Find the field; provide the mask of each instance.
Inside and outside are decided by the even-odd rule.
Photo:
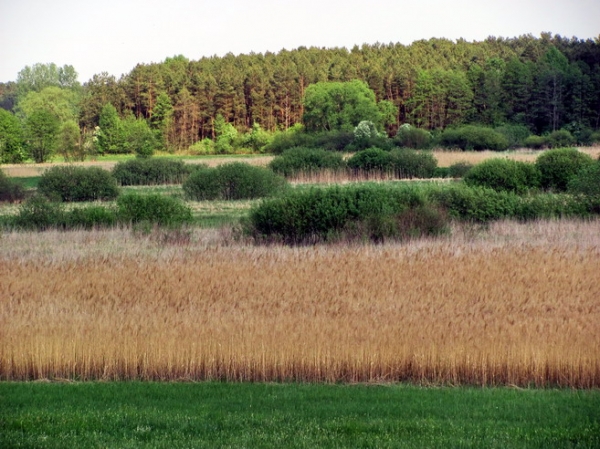
[[[527,224],[503,222],[484,227],[457,226],[450,237],[376,246],[256,247],[234,241],[226,231],[194,229],[174,236],[163,230],[140,236],[125,230],[83,232],[5,233],[0,240],[0,380],[72,379],[81,380],[192,380],[411,383],[426,385],[500,385],[585,388],[600,387],[600,287],[597,274],[600,266],[600,220],[539,222]]]
[[[0,447],[7,448],[205,448],[316,448],[420,448],[596,448],[600,446],[600,391],[489,389],[467,388],[424,388],[401,385],[344,385],[221,383],[157,383],[124,382],[117,383],[0,383]]]

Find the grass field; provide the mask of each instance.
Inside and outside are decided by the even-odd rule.
[[[0,383],[0,448],[95,448],[108,447],[131,448],[309,448],[368,448],[600,448],[600,391],[489,389],[465,388],[423,388],[398,385],[336,385],[201,383]]]
[[[459,227],[447,238],[377,246],[255,247],[235,242],[220,230],[192,230],[186,238],[167,239],[164,235],[137,236],[127,231],[81,232],[5,233],[0,240],[0,379],[159,380],[303,381],[332,382],[389,382],[408,381],[419,384],[551,386],[583,388],[600,387],[600,286],[597,275],[600,264],[600,220],[586,222],[495,223],[488,228]]]

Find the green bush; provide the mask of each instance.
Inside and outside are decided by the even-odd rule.
[[[509,148],[509,143],[506,137],[502,134],[490,128],[472,125],[469,125],[457,128],[449,128],[443,131],[440,137],[440,144],[446,148],[458,148],[464,151],[468,150],[483,151],[481,150],[503,151]]]
[[[117,200],[117,217],[118,221],[124,224],[136,224],[145,222],[162,226],[175,227],[192,222],[192,213],[190,208],[181,200],[173,197],[157,194],[141,195],[133,193],[129,193],[120,196]]]
[[[306,190],[293,190],[281,197],[265,200],[251,210],[245,229],[258,241],[273,241],[291,244],[301,244],[345,240],[368,240],[377,242],[389,239],[400,239],[408,236],[433,235],[443,232],[448,225],[441,210],[432,210],[425,202],[425,198],[421,190],[412,186],[394,187],[364,184],[346,187],[314,188]]]
[[[539,150],[542,149],[547,148],[549,144],[547,138],[543,136],[531,135],[525,139],[524,144],[527,148]]]
[[[320,148],[329,151],[345,151],[350,147],[354,140],[354,133],[347,131],[333,131],[314,133],[307,133],[303,131],[301,127],[292,127],[289,130],[275,134],[270,142],[262,148],[264,152],[275,154],[280,154],[284,151],[295,147],[316,148]]]
[[[571,146],[575,144],[576,140],[572,134],[568,131],[563,129],[552,132],[546,137],[549,148],[562,148]]]
[[[532,134],[527,127],[523,125],[511,125],[507,124],[495,128],[495,131],[503,135],[506,139],[508,143],[509,148],[519,148],[525,146],[525,142],[527,138]]]
[[[549,150],[539,156],[536,161],[536,165],[541,173],[541,184],[542,188],[558,191],[566,191],[569,181],[575,176],[584,168],[592,164],[593,160],[589,155],[580,152],[576,149],[570,148],[557,149]]]
[[[356,172],[361,171],[369,172],[371,171],[390,172],[393,168],[390,152],[374,147],[363,150],[356,153],[347,161],[348,167]]]
[[[141,185],[180,184],[185,180],[192,170],[192,167],[179,160],[164,158],[138,158],[122,162],[117,163],[113,169],[112,174],[120,185],[124,186]]]
[[[580,170],[568,183],[567,188],[568,191],[573,194],[581,194],[589,196],[596,196],[600,197],[600,160],[594,162]]]
[[[119,192],[116,180],[109,172],[97,167],[57,166],[49,169],[43,174],[38,184],[38,192],[50,198],[54,198],[69,202],[105,200],[113,200],[118,196]]]
[[[555,193],[551,194],[546,193],[536,195],[520,197],[520,203],[515,213],[514,218],[525,220],[552,219],[580,217],[588,217],[592,211],[589,203],[580,199],[575,196],[562,193]]]
[[[276,173],[286,177],[290,177],[302,173],[315,173],[324,170],[338,171],[346,169],[346,164],[341,154],[321,149],[307,148],[299,147],[286,150],[279,156],[275,157],[269,164],[269,168]]]
[[[0,171],[0,202],[11,202],[11,203],[23,200],[25,196],[25,191],[22,185],[6,175],[1,169]]]
[[[187,198],[198,201],[205,200],[228,200],[251,199],[275,195],[287,186],[285,179],[267,168],[257,167],[242,163],[231,163],[212,168],[201,168],[192,172],[183,185],[183,189]]]
[[[406,124],[401,126],[400,126],[393,140],[394,144],[398,147],[416,149],[429,149],[433,142],[432,134],[428,131]]]
[[[62,226],[66,229],[83,229],[106,228],[117,226],[117,216],[114,209],[101,206],[90,205],[85,207],[79,207],[63,213]]]
[[[539,188],[541,175],[538,169],[534,164],[506,159],[489,159],[471,168],[465,176],[464,181],[467,185],[474,186],[488,187],[498,191],[514,192],[520,194],[527,192],[530,188]]]
[[[448,177],[455,178],[463,178],[470,170],[474,165],[469,162],[461,161],[448,166]]]
[[[389,155],[391,165],[396,177],[401,179],[408,178],[432,178],[435,174],[437,165],[437,161],[431,152],[423,151],[419,152],[411,149],[396,149],[391,151]]]
[[[14,219],[14,224],[19,228],[35,230],[44,230],[54,228],[61,227],[64,221],[64,210],[61,203],[53,202],[44,196],[40,195],[34,195],[21,205],[17,214]]]

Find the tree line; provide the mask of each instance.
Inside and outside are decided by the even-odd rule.
[[[539,37],[525,35],[513,38],[490,37],[480,42],[440,39],[419,40],[407,46],[397,43],[355,46],[351,49],[303,47],[287,51],[206,57],[194,62],[181,55],[167,58],[161,63],[140,64],[118,79],[106,73],[97,74],[81,86],[76,81],[76,72],[71,66],[37,65],[23,69],[15,82],[0,84],[0,106],[24,122],[35,112],[43,110],[54,116],[62,129],[68,121],[71,131],[63,133],[63,139],[73,147],[83,146],[86,134],[90,140],[103,120],[102,111],[110,104],[122,121],[148,140],[147,126],[166,150],[186,149],[205,138],[216,140],[226,125],[241,132],[285,130],[303,121],[305,92],[315,83],[361,80],[374,92],[377,102],[384,101],[391,119],[386,121],[386,131],[393,136],[399,126],[406,123],[430,131],[468,124],[498,126],[505,124],[523,125],[537,135],[563,129],[573,132],[600,129],[600,40],[570,38],[544,33]],[[110,120],[116,121],[112,109]],[[73,124],[79,128],[79,137]]]

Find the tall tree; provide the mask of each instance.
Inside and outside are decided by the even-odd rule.
[[[0,163],[20,163],[26,158],[25,147],[25,140],[20,121],[15,115],[10,112],[0,108]]]
[[[60,120],[51,112],[43,109],[39,109],[28,115],[25,123],[26,135],[31,158],[37,163],[47,162],[56,150],[58,133],[60,129]]]

